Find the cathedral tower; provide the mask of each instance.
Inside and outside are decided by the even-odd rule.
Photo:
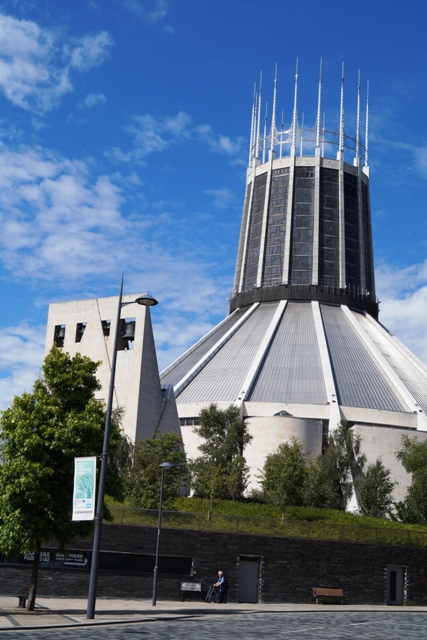
[[[334,128],[327,127],[322,108],[322,71],[317,86],[317,114],[314,128],[307,128],[298,114],[298,70],[293,89],[292,117],[288,126],[277,120],[277,74],[274,82],[271,118],[261,122],[261,113],[265,113],[260,87],[254,94],[250,133],[250,146],[242,222],[229,316],[161,373],[162,384],[173,384],[186,451],[190,458],[198,455],[198,441],[192,430],[201,409],[213,402],[223,409],[234,402],[240,408],[254,439],[245,454],[252,471],[251,484],[255,486],[266,455],[275,451],[280,443],[295,437],[304,442],[306,452],[317,456],[323,449],[327,435],[345,418],[360,437],[369,462],[380,456],[398,483],[395,498],[403,498],[408,478],[395,457],[403,434],[425,439],[427,428],[427,367],[379,323],[375,287],[369,187],[369,91],[363,99],[363,137],[361,88],[358,82],[352,137],[344,126],[344,72],[339,90],[339,120]]]

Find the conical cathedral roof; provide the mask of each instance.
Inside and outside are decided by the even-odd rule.
[[[237,310],[162,373],[162,382],[173,384],[178,405],[205,405],[213,402],[247,404],[260,403],[272,405],[272,415],[284,409],[291,415],[329,420],[332,412],[339,423],[341,417],[353,422],[364,422],[427,429],[427,368],[378,322],[365,312],[342,305],[300,301],[277,301],[266,303],[255,303],[246,308]]]

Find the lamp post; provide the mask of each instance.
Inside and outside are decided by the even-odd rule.
[[[173,463],[165,462],[160,465],[161,471],[160,499],[159,506],[158,524],[157,533],[156,553],[155,562],[153,584],[152,606],[156,606],[157,589],[158,575],[158,565],[159,551],[160,537],[162,517],[162,501],[163,495],[164,475],[164,471],[169,469],[173,467]]]
[[[154,306],[158,304],[157,300],[148,294],[144,294],[133,301],[129,302],[122,302],[123,286],[123,275],[122,275],[118,305],[112,357],[109,391],[107,405],[104,434],[103,448],[101,458],[101,466],[99,480],[93,544],[89,588],[86,619],[93,619],[95,614],[96,592],[98,573],[101,531],[104,504],[105,486],[109,454],[109,447],[114,390],[118,343],[120,330],[120,325],[121,311],[122,307],[135,303],[144,306]]]

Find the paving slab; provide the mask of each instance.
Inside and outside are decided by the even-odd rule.
[[[297,613],[358,612],[422,612],[427,614],[427,607],[398,607],[379,605],[323,605],[287,603],[264,604],[234,603],[223,604],[199,602],[158,601],[156,607],[152,606],[151,600],[130,600],[97,598],[94,620],[86,620],[87,600],[79,598],[37,598],[35,609],[32,613],[18,607],[17,597],[0,596],[0,630],[52,628],[110,624],[117,623],[144,622],[160,620],[172,620],[182,618],[207,617],[222,614],[233,615],[249,613],[278,613],[293,612]]]

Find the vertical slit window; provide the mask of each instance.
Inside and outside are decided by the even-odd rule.
[[[319,219],[319,285],[326,286],[339,287],[339,181],[338,183],[339,173],[336,169],[321,168],[320,177],[320,196]]]
[[[270,195],[268,214],[265,257],[264,266],[263,286],[273,286],[281,283],[283,272],[284,249],[286,226],[286,218],[288,202],[289,180],[289,168],[284,168],[273,171],[272,176]]]
[[[344,173],[344,197],[345,219],[345,251],[346,273],[346,285],[351,289],[360,290],[360,243],[359,224],[358,193],[357,176],[348,173]]]
[[[300,284],[309,285],[312,279],[313,253],[314,204],[315,184],[315,172],[314,167],[295,167],[295,176],[293,210],[293,220],[291,250],[290,277],[290,284],[295,285]]]
[[[248,290],[252,288],[256,285],[260,250],[261,233],[265,199],[267,174],[266,172],[256,177],[255,182],[251,214],[247,254],[247,260],[246,264],[244,289]]]

